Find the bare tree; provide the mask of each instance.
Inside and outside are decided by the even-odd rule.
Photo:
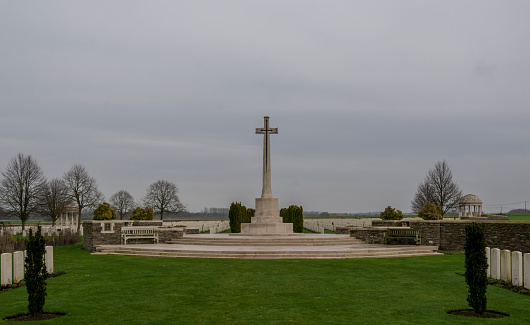
[[[12,159],[2,174],[3,178],[0,184],[0,203],[4,211],[8,215],[13,215],[19,217],[22,223],[22,228],[24,231],[25,224],[29,217],[39,211],[41,192],[46,179],[41,168],[36,161],[31,155],[24,155],[20,153]]]
[[[68,195],[68,190],[65,183],[62,179],[55,178],[45,183],[42,193],[41,198],[41,211],[44,215],[49,216],[52,220],[52,226],[55,226],[55,223],[64,212],[66,207],[71,201]]]
[[[135,202],[133,197],[127,190],[121,190],[115,193],[110,197],[110,201],[111,205],[115,208],[119,215],[121,220],[130,212],[134,209]]]
[[[462,196],[462,192],[459,188],[457,184],[453,181],[452,172],[445,160],[435,164],[434,168],[430,169],[423,183],[419,184],[417,191],[411,203],[413,211],[417,213],[422,206],[429,202],[442,208],[442,217],[450,210],[456,207],[459,201]]]
[[[176,213],[180,212],[185,211],[185,207],[180,201],[178,195],[178,189],[175,184],[165,180],[159,180],[148,187],[146,195],[143,200],[145,205],[152,208],[156,214],[160,214],[160,219],[163,220],[163,216],[165,212],[171,212]]]
[[[98,204],[104,199],[102,193],[98,190],[96,180],[92,177],[89,176],[84,166],[76,164],[63,176],[67,188],[69,198],[77,204],[78,208],[78,220],[77,231],[80,231],[81,219],[81,214],[84,208],[96,208]]]

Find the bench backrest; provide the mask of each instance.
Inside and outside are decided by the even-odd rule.
[[[419,230],[409,229],[389,229],[388,231],[388,235],[391,236],[416,236],[420,234],[420,232]]]
[[[124,234],[154,234],[155,232],[155,228],[153,227],[122,227],[121,229],[121,233]]]

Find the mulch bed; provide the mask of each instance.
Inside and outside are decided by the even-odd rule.
[[[11,316],[4,318],[5,321],[34,321],[47,320],[57,318],[65,315],[65,313],[55,312],[43,312],[45,313],[32,315],[28,313],[24,313]]]
[[[449,314],[468,317],[485,318],[502,318],[510,316],[507,314],[495,311],[488,310],[481,314],[475,313],[473,309],[463,309],[459,310],[455,310],[449,311],[447,313]]]

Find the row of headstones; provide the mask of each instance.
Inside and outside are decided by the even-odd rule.
[[[26,251],[17,251],[13,253],[4,253],[0,255],[0,285],[5,286],[18,283],[24,279],[24,260],[26,256]],[[53,274],[53,246],[45,246],[45,263],[48,274]]]
[[[314,232],[323,233],[320,228],[321,227],[327,230],[335,232],[337,227],[357,226],[358,227],[371,227],[373,218],[359,218],[357,219],[308,219],[304,220],[304,228]]]
[[[304,220],[303,227],[308,230],[315,233],[324,233],[324,227],[319,224],[318,221],[314,220],[309,220],[311,221]]]
[[[504,281],[510,283],[510,282],[515,286],[523,286],[528,289],[530,289],[530,253],[523,254],[523,253],[517,251],[501,250],[497,248],[490,249],[489,247],[486,247],[486,254],[488,262],[487,276],[491,278]]]
[[[20,227],[0,227],[0,235],[5,233],[13,235],[21,234],[23,238],[24,237],[28,236],[29,232],[29,228],[31,228],[34,234],[38,230],[37,226],[25,227],[24,231],[20,225]],[[44,235],[50,236],[54,235],[58,236],[61,230],[68,229],[75,231],[76,229],[75,227],[65,226],[61,227],[53,226],[41,226],[41,234]],[[80,227],[81,235],[83,229]]]
[[[221,220],[219,221],[189,221],[167,222],[163,222],[164,226],[184,226],[190,228],[199,228],[199,232],[203,233],[205,232],[216,233],[220,233],[230,229],[229,220]]]

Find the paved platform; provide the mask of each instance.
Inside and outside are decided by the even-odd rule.
[[[258,259],[317,259],[372,258],[437,255],[442,255],[437,252],[438,246],[377,245],[373,244],[368,244],[347,235],[323,234],[303,234],[284,236],[230,236],[226,234],[202,234],[198,235],[186,235],[181,239],[175,240],[168,244],[101,245],[96,247],[96,254],[160,257],[205,258]]]

